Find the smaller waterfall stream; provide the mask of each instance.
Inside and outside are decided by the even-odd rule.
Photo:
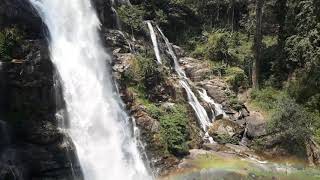
[[[186,74],[179,64],[178,59],[175,53],[171,44],[167,38],[158,26],[157,25],[157,29],[160,33],[165,42],[171,56],[174,61],[174,68],[178,75],[180,79],[179,81],[181,85],[185,90],[187,94],[189,103],[193,109],[201,126],[202,130],[206,132],[211,123],[207,113],[203,106],[200,103],[198,99],[192,90],[188,82],[189,80],[186,75]]]
[[[154,50],[156,56],[157,62],[158,64],[162,64],[162,62],[159,49],[156,35],[152,24],[151,21],[146,21],[147,24],[150,32],[151,39],[153,44]]]
[[[213,108],[211,108],[214,113],[215,118],[216,117],[221,116],[224,118],[228,117],[227,116],[225,112],[222,108],[222,105],[217,103],[210,97],[208,95],[205,89],[201,88],[198,92],[199,92],[200,96],[204,101],[213,106]]]
[[[208,127],[210,124],[210,120],[207,114],[207,113],[204,108],[200,103],[198,99],[193,92],[190,87],[186,79],[182,80],[180,80],[180,83],[182,87],[186,90],[188,98],[189,103],[195,112],[200,124],[202,129],[206,132]]]

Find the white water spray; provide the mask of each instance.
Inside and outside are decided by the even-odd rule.
[[[157,28],[165,42],[171,56],[174,61],[174,67],[180,79],[179,81],[181,85],[186,91],[188,97],[188,101],[195,113],[200,124],[202,129],[206,132],[208,127],[210,124],[210,120],[205,109],[204,108],[200,103],[198,99],[193,92],[188,82],[189,80],[186,75],[186,74],[179,64],[178,59],[175,53],[171,44],[167,38],[158,26],[157,27]]]
[[[159,49],[156,35],[152,24],[151,21],[146,21],[147,24],[150,32],[151,39],[153,44],[154,50],[156,56],[157,62],[158,64],[162,64],[162,62]]]
[[[223,115],[222,116],[223,118],[227,118],[227,116],[225,112],[222,108],[222,105],[217,103],[210,97],[208,95],[205,89],[201,89],[197,92],[199,92],[200,96],[203,100],[211,105],[212,105],[214,110],[213,110],[215,117]]]
[[[189,103],[192,107],[195,112],[198,119],[203,130],[206,132],[209,125],[210,125],[210,121],[208,116],[207,113],[204,108],[200,103],[198,99],[193,92],[190,87],[186,80],[180,80],[180,83],[185,90],[186,90],[188,98]]]
[[[113,89],[111,74],[107,71],[109,64],[105,61],[111,59],[105,52],[99,38],[98,31],[100,23],[91,5],[90,0],[29,0],[37,10],[47,26],[50,33],[50,44],[51,58],[57,69],[62,81],[64,97],[66,103],[70,127],[69,132],[72,139],[76,146],[79,159],[86,180],[106,180],[110,179],[125,180],[138,180],[153,179],[149,176],[138,151],[136,143],[132,137],[127,115],[120,106],[119,99]]]

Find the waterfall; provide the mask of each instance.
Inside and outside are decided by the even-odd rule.
[[[227,116],[225,112],[222,108],[222,105],[217,103],[210,97],[208,95],[205,89],[201,88],[199,92],[201,98],[206,102],[213,106],[214,108],[213,110],[215,117],[222,116],[224,118],[228,117]]]
[[[150,32],[151,39],[153,44],[154,50],[158,64],[162,64],[160,53],[159,49],[156,35],[152,24],[151,21],[146,21],[147,24]]]
[[[157,28],[165,42],[171,56],[174,62],[174,68],[178,75],[180,79],[179,81],[181,85],[185,90],[187,94],[188,98],[188,101],[190,105],[193,109],[201,126],[202,129],[206,132],[208,127],[210,124],[210,120],[205,109],[204,108],[200,103],[198,99],[195,95],[190,86],[188,82],[189,80],[186,75],[186,74],[179,64],[178,59],[175,53],[171,44],[168,39],[164,34],[159,27],[158,25]],[[151,23],[150,24],[152,27]]]
[[[120,99],[114,89],[110,71],[110,57],[105,52],[99,37],[98,30],[100,23],[89,0],[29,0],[38,12],[47,26],[50,34],[50,48],[51,58],[61,78],[64,98],[66,105],[70,127],[67,130],[77,149],[77,153],[84,176],[86,180],[105,180],[109,179],[130,180],[139,180],[152,179],[147,170],[142,160],[138,150],[136,142],[132,136],[132,130],[128,119],[130,119],[121,107]]]
[[[204,108],[200,103],[198,99],[193,92],[190,87],[187,81],[185,80],[180,80],[180,83],[182,86],[186,91],[188,98],[189,103],[195,112],[200,124],[202,128],[206,133],[207,129],[207,128],[210,124],[210,120],[207,114],[207,113]]]
[[[120,19],[118,13],[114,7],[112,5],[111,10],[113,13],[114,13],[116,22],[116,28],[119,30],[123,29],[122,28]]]

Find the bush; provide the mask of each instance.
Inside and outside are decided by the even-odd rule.
[[[216,61],[231,65],[239,64],[244,67],[247,59],[253,57],[252,46],[252,40],[248,41],[248,40],[245,34],[238,32],[231,32],[223,30],[217,30],[209,33],[205,32],[203,35],[205,40],[201,42],[198,42],[194,50],[190,55],[196,58],[201,58],[212,61]]]
[[[301,153],[301,150],[304,150],[305,146],[305,142],[314,135],[315,128],[316,118],[302,106],[296,103],[293,99],[286,97],[281,97],[276,103],[273,111],[271,115],[271,118],[268,124],[268,132],[274,135],[281,140],[282,145],[289,150],[289,152],[297,153]]]
[[[133,6],[126,5],[124,5],[118,8],[118,13],[121,20],[123,22],[127,29],[133,33],[135,32],[139,32],[144,26],[144,22],[143,24],[145,13],[146,15],[146,11],[143,6],[131,5]]]
[[[248,87],[249,83],[249,82],[248,78],[243,70],[237,67],[231,67],[226,70],[226,76],[225,78],[228,83],[232,86],[233,90],[237,92],[239,87]]]
[[[12,59],[12,54],[13,48],[21,43],[22,37],[22,33],[15,27],[11,28],[7,28],[0,32],[0,60],[2,60],[6,61]]]
[[[252,103],[256,106],[266,111],[270,111],[274,109],[280,96],[287,96],[285,92],[278,91],[270,87],[267,87],[267,88],[260,90],[256,90],[256,89],[251,92]]]
[[[146,108],[146,112],[153,118],[160,122],[160,133],[153,136],[158,139],[164,146],[166,151],[174,155],[179,157],[188,154],[188,150],[189,150],[187,141],[189,137],[189,133],[187,125],[188,121],[187,113],[187,109],[184,105],[178,104],[174,105],[174,107],[170,109],[166,109],[162,108],[151,102],[145,97],[145,93],[137,87],[130,87],[131,90],[138,94],[138,102],[142,104]]]
[[[239,138],[235,136],[231,136],[227,134],[220,134],[220,135],[213,137],[215,141],[219,143],[220,144],[238,144],[240,140]]]
[[[152,59],[147,57],[140,56],[136,56],[133,60],[129,69],[125,72],[122,80],[126,82],[127,83],[139,84],[143,83],[142,84],[149,78],[153,76],[154,76],[158,77],[162,79],[162,75],[160,71],[158,70],[156,62]]]
[[[187,110],[185,106],[181,105],[176,105],[173,109],[169,110],[163,114],[160,118],[161,132],[163,138],[167,144],[167,147],[168,151],[176,156],[183,156],[187,154],[188,154],[188,150],[189,150],[187,142],[188,135],[187,128]]]

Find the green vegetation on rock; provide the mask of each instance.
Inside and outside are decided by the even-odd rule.
[[[21,33],[17,28],[13,27],[14,28],[7,28],[1,31],[0,32],[0,60],[5,61],[11,60],[13,51],[13,47],[14,48],[21,43],[22,37]]]

